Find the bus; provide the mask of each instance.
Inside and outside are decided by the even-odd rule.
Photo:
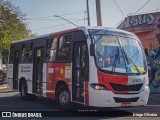
[[[125,31],[98,26],[94,27],[89,26],[87,27],[82,26],[77,28],[72,29],[40,36],[17,41],[10,43],[10,49],[8,69],[8,80],[9,88],[20,91],[21,98],[24,100],[32,100],[39,96],[55,99],[60,109],[65,110],[72,109],[73,104],[77,103],[85,106],[106,107],[117,107],[140,106],[146,105],[148,100],[150,90],[148,86],[148,74],[145,55],[142,45],[138,37],[131,33]]]

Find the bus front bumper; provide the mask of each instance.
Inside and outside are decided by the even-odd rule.
[[[137,94],[116,94],[111,91],[103,90],[96,90],[91,88],[90,91],[89,104],[90,106],[101,107],[117,107],[138,106],[143,106],[147,104],[150,91],[149,87],[147,85],[144,89],[144,90]],[[137,99],[137,100],[133,102],[131,101],[135,99],[135,98]],[[114,99],[117,98],[118,100],[118,101]],[[129,100],[130,102],[127,101]],[[124,102],[121,102],[122,101]]]

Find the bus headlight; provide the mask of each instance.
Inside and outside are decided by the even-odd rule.
[[[148,91],[149,90],[149,86],[145,86],[145,90]]]
[[[106,87],[105,86],[101,84],[97,84],[93,83],[94,84],[90,84],[93,89],[98,90],[106,90]]]

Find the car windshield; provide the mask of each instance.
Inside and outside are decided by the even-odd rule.
[[[110,35],[103,35],[105,34],[100,35],[96,34],[97,35],[93,35],[93,36],[95,43],[95,53],[96,53],[95,57],[96,63],[99,68],[103,70],[111,71],[121,73],[141,73],[145,72],[145,63],[143,53],[139,41],[138,43],[138,39],[135,39],[127,37],[121,37]]]

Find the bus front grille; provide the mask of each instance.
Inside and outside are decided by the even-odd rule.
[[[130,102],[137,102],[139,98],[140,97],[128,98],[122,98],[114,97],[115,102],[117,103]]]
[[[129,85],[124,85],[112,83],[110,83],[111,87],[116,91],[120,92],[129,91],[139,91],[141,88],[143,84],[144,83],[139,84]]]

